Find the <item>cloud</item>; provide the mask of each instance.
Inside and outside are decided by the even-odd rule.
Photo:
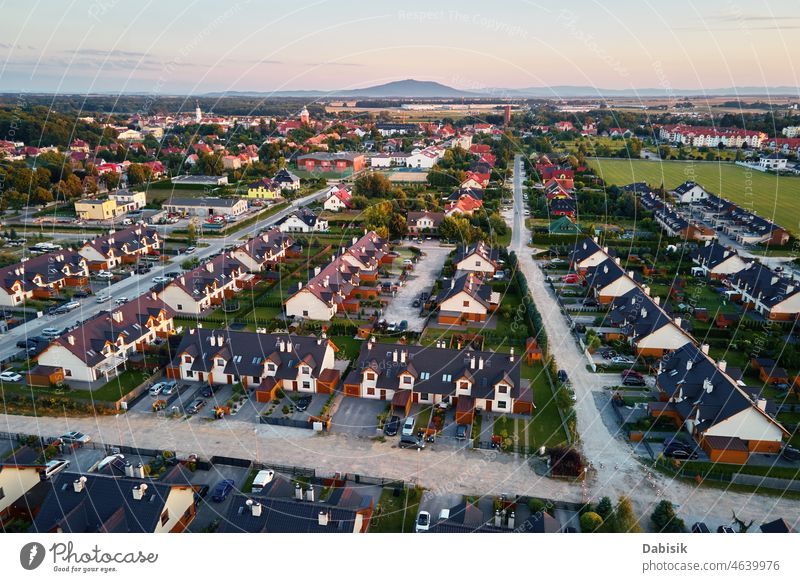
[[[26,50],[35,50],[35,47],[31,45],[23,45],[19,44],[9,43],[0,42],[0,49],[4,49],[9,50],[7,49]]]
[[[325,61],[323,62],[310,62],[302,63],[303,66],[318,67],[316,66],[353,67],[362,67],[366,65],[363,63],[340,62],[334,61]]]

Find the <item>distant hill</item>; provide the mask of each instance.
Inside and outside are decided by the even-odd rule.
[[[481,97],[482,94],[460,90],[432,81],[420,81],[412,79],[408,79],[357,89],[324,91],[314,90],[309,90],[265,92],[251,92],[233,91],[206,93],[205,96],[215,97],[226,96],[263,96],[286,97],[372,97],[387,98],[391,97],[404,98],[436,98]]]

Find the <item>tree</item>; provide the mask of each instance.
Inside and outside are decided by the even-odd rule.
[[[98,190],[97,181],[95,177],[91,175],[87,175],[84,179],[83,184],[84,189],[87,193],[91,194],[95,194]]]
[[[621,496],[615,509],[612,520],[613,522],[613,531],[623,533],[640,533],[642,530],[637,517],[634,512],[631,500],[626,496]]]
[[[582,532],[588,533],[597,531],[603,524],[603,518],[596,512],[589,511],[580,516],[580,524]]]
[[[362,196],[368,198],[388,198],[393,188],[391,181],[384,175],[380,173],[371,173],[357,178],[354,184],[353,190],[354,196]]]
[[[606,496],[604,496],[597,505],[595,509],[596,513],[602,517],[603,521],[607,521],[612,514],[614,507],[610,498]]]
[[[53,193],[49,189],[37,186],[31,195],[31,202],[34,204],[39,204],[44,205],[54,200]]]
[[[666,533],[681,533],[686,531],[685,524],[682,519],[677,517],[673,504],[667,500],[662,500],[656,507],[651,516],[651,523],[655,532]]]
[[[102,179],[106,186],[107,190],[112,190],[118,187],[120,182],[120,175],[116,172],[108,172],[102,175]]]
[[[362,210],[367,208],[369,203],[367,198],[363,196],[353,196],[350,200],[351,208],[355,209]]]
[[[147,179],[145,170],[145,166],[138,164],[131,164],[128,169],[127,173],[128,179],[129,184],[134,185],[138,185],[144,183]]]
[[[198,237],[197,227],[194,221],[190,221],[187,226],[187,243],[190,245],[195,245],[197,241]]]

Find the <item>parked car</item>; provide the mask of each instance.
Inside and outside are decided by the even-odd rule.
[[[193,246],[186,248],[184,252],[186,253],[184,254],[191,254],[195,252],[196,251],[196,247]]]
[[[96,278],[103,280],[110,280],[114,278],[114,274],[112,272],[105,270],[101,270],[96,274]]]
[[[234,481],[230,479],[226,479],[219,482],[215,487],[212,493],[212,500],[215,502],[220,503],[224,501],[233,489],[235,485]]]
[[[643,379],[645,378],[628,375],[622,381],[623,386],[634,386],[639,387],[646,386],[646,381]]]
[[[626,369],[621,372],[621,375],[623,379],[630,376],[639,378],[643,378],[643,375],[639,372],[635,370],[631,369]]]
[[[105,293],[101,293],[96,296],[96,302],[99,303],[103,303],[109,301],[111,298],[111,296]]]
[[[421,302],[419,298],[416,298],[412,303],[412,307],[417,308],[418,308],[421,306]]]
[[[169,395],[173,394],[177,386],[177,381],[173,380],[162,382],[161,395],[169,396]]]
[[[21,375],[12,371],[8,370],[0,373],[0,381],[7,382],[19,382],[23,379]]]
[[[43,329],[41,333],[42,337],[43,337],[49,340],[54,339],[60,336],[63,332],[61,329],[48,327]]]
[[[697,522],[692,525],[691,530],[692,533],[710,533],[710,530],[707,525],[703,522]]]
[[[689,460],[698,458],[698,454],[693,446],[678,440],[673,440],[666,443],[664,449],[664,456],[679,459]]]
[[[720,525],[717,530],[717,533],[736,533],[734,529],[732,527],[728,526]]]
[[[62,442],[70,444],[77,443],[84,444],[90,442],[91,438],[83,433],[76,431],[71,431],[61,435],[59,438]]]
[[[791,461],[800,461],[800,450],[791,446],[785,445],[780,455],[785,459]]]
[[[569,275],[564,275],[561,279],[563,283],[572,284],[578,283],[580,279],[579,275],[575,274],[567,274]]]
[[[202,399],[198,398],[191,403],[187,409],[188,414],[196,414],[206,405],[206,401]]]
[[[557,377],[560,383],[567,383],[569,379],[566,371],[560,368],[557,372]]]
[[[613,358],[617,356],[617,352],[611,349],[609,349],[601,352],[602,357],[607,360],[611,360]]]
[[[171,281],[170,277],[164,276],[157,276],[153,278],[153,283],[158,284],[167,283]]]
[[[398,327],[398,331],[406,331],[408,328],[408,321],[406,320],[402,320],[399,325]]]
[[[400,437],[399,448],[410,448],[425,449],[425,443],[423,439],[413,435],[404,435]]]
[[[71,464],[69,460],[63,459],[54,459],[47,462],[44,469],[40,470],[39,476],[42,481],[48,480],[57,474],[67,469]]]
[[[431,516],[429,512],[425,511],[420,511],[416,521],[415,532],[428,531],[430,527],[431,523]]]
[[[400,419],[397,415],[393,415],[385,422],[384,427],[384,434],[387,436],[393,436],[397,435],[400,425]]]
[[[118,297],[120,298],[115,299],[115,304],[117,305],[121,305],[127,302],[127,298],[124,296]]]
[[[584,300],[583,305],[586,307],[595,307],[599,306],[599,303],[596,298],[591,298],[591,297]]]
[[[415,420],[413,416],[408,416],[405,420],[403,424],[402,431],[402,436],[413,435]]]
[[[310,405],[312,401],[312,396],[303,396],[295,402],[295,406],[296,410],[301,411],[306,411]]]
[[[630,365],[635,364],[635,359],[625,356],[616,356],[611,358],[611,363],[618,365]]]
[[[201,390],[200,394],[205,398],[211,398],[214,394],[213,388],[210,386],[206,386]]]
[[[73,294],[73,298],[85,298],[89,296],[89,292],[80,290],[82,291],[78,291]]]
[[[464,424],[458,424],[456,428],[456,440],[466,440],[467,438],[468,425]]]
[[[161,394],[165,384],[164,382],[158,382],[149,388],[148,392],[151,397],[155,397]]]

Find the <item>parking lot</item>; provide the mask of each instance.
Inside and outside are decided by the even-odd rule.
[[[333,417],[331,428],[332,432],[341,432],[358,436],[374,436],[378,434],[377,425],[377,416],[385,411],[389,403],[385,401],[360,398],[345,397]]]
[[[415,244],[426,254],[415,265],[409,276],[389,304],[383,316],[388,323],[398,323],[404,320],[408,322],[408,330],[420,332],[424,329],[426,319],[420,316],[420,307],[413,307],[414,300],[420,297],[421,293],[430,291],[435,281],[439,276],[446,258],[452,249],[440,246],[438,242],[426,242]]]

